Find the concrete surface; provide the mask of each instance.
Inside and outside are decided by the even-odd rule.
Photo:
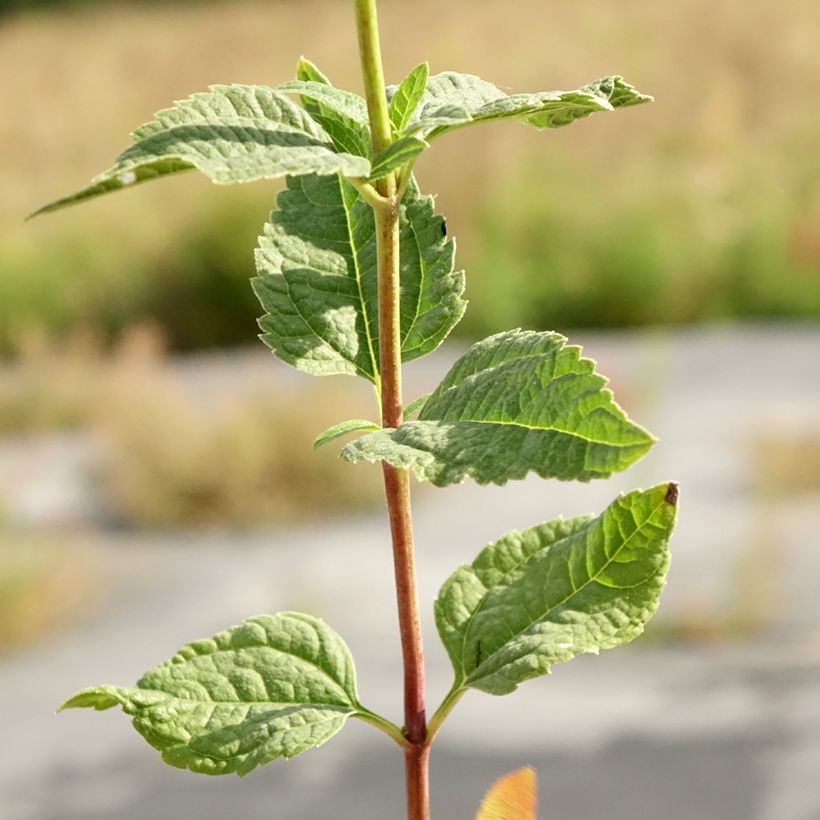
[[[647,639],[623,650],[578,659],[503,699],[470,692],[450,719],[434,751],[433,815],[441,820],[472,818],[484,790],[504,772],[529,763],[539,770],[542,820],[820,820],[820,506],[817,494],[761,500],[752,480],[751,440],[763,431],[788,435],[818,427],[820,400],[820,329],[785,330],[777,327],[660,334],[588,335],[587,348],[636,416],[663,440],[643,462],[615,480],[582,486],[530,480],[502,488],[458,487],[420,494],[416,508],[418,556],[428,658],[429,700],[434,707],[449,685],[448,664],[436,641],[431,615],[432,599],[445,576],[501,533],[555,516],[601,510],[619,490],[677,479],[682,487],[681,521],[673,543],[673,566],[660,617],[671,627],[695,613],[717,618],[746,596],[766,610],[757,629],[731,642],[684,644]],[[144,820],[148,818],[338,820],[403,818],[401,757],[388,739],[354,720],[324,748],[257,771],[245,779],[207,778],[167,768],[118,712],[51,714],[65,696],[88,684],[130,682],[185,643],[259,612],[298,608],[323,616],[347,640],[357,661],[362,702],[398,721],[400,672],[387,533],[380,516],[274,533],[142,536],[106,532],[94,553],[107,585],[98,612],[43,644],[0,659],[0,819],[5,820]],[[423,390],[445,363],[410,368],[410,380]],[[765,593],[745,586],[762,573]],[[207,379],[208,367],[200,362],[195,380]]]

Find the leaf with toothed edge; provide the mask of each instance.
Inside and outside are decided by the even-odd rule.
[[[430,77],[425,92],[402,134],[417,133],[430,139],[456,128],[483,122],[505,119],[515,119],[540,129],[560,127],[597,112],[650,102],[653,98],[639,92],[619,75],[608,76],[573,91],[552,91],[509,95],[494,85],[474,75],[446,72]]]
[[[114,191],[164,176],[197,169],[218,184],[241,183],[298,174],[341,174],[354,177],[368,177],[371,164],[366,157],[337,151],[330,136],[311,115],[285,94],[263,86],[227,85],[211,87],[207,92],[196,94],[156,114],[155,119],[133,132],[134,144],[121,154],[112,168],[95,178],[87,188],[43,206],[32,215],[52,211]]]
[[[272,616],[258,616],[206,640],[197,641],[181,649],[173,658],[145,674],[135,687],[100,686],[79,692],[63,704],[60,710],[83,707],[104,710],[118,705],[133,718],[134,728],[173,766],[208,775],[234,774],[242,775],[277,758],[289,758],[320,745],[339,731],[349,716],[367,713],[358,700],[353,660],[343,640],[321,620],[299,613],[287,612]]]
[[[677,484],[665,483],[646,491],[633,491],[616,499],[602,515],[555,520],[520,532],[512,532],[484,549],[470,566],[461,566],[443,585],[435,605],[437,628],[455,670],[454,690],[472,688],[496,695],[509,694],[522,682],[549,673],[551,666],[584,653],[594,653],[621,645],[639,636],[657,607],[669,564],[668,541],[675,523],[678,494]]]
[[[367,434],[343,447],[342,457],[350,461],[385,461],[400,469],[411,469],[417,478],[443,487],[471,477],[479,483],[502,484],[511,479],[522,479],[530,470],[542,477],[586,481],[624,470],[647,452],[656,439],[629,419],[605,387],[606,379],[594,371],[594,362],[580,356],[580,350],[559,334],[517,330],[500,333],[472,346],[455,364],[425,404],[416,421],[407,421],[396,429],[385,429]]]
[[[278,210],[272,213],[256,252],[257,275],[252,285],[266,313],[260,321],[263,341],[285,362],[314,375],[355,374],[375,382],[378,377],[378,291],[374,212],[349,183],[339,177],[289,177],[287,189],[277,197]],[[455,244],[443,236],[443,219],[434,214],[432,197],[422,195],[412,178],[400,206],[400,320],[403,362],[414,359],[436,348],[460,319],[465,308],[463,272],[454,270]]]

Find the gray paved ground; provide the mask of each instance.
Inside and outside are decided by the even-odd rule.
[[[584,486],[528,481],[504,488],[459,487],[422,495],[417,506],[420,579],[425,614],[443,577],[500,533],[554,516],[601,509],[619,490],[677,477],[682,484],[682,505],[663,617],[672,626],[698,613],[723,613],[751,591],[765,613],[761,630],[733,643],[686,645],[651,642],[558,667],[550,678],[526,684],[511,698],[469,694],[447,725],[435,752],[433,791],[436,818],[470,818],[486,785],[506,771],[530,762],[540,772],[543,820],[820,820],[820,507],[816,494],[785,500],[759,499],[751,489],[750,441],[760,431],[816,429],[820,407],[820,331],[769,329],[625,336],[590,336],[587,347],[643,422],[663,441],[645,461],[617,480]],[[323,749],[256,772],[244,780],[200,777],[165,768],[119,713],[72,712],[55,718],[50,711],[67,693],[94,682],[129,682],[183,643],[261,611],[300,608],[323,616],[346,638],[357,660],[364,703],[397,718],[399,669],[392,598],[382,584],[391,575],[383,522],[366,518],[284,533],[205,538],[107,536],[98,553],[108,590],[96,615],[43,645],[0,660],[0,816],[4,820],[81,820],[168,818],[318,819],[401,818],[401,763],[390,742],[364,725],[351,724]],[[429,617],[426,624],[431,701],[441,696],[450,680]],[[434,378],[430,371],[415,369],[419,385]]]

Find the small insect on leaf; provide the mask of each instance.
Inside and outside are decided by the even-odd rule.
[[[525,767],[501,777],[487,792],[475,820],[537,820],[537,776],[533,768]]]

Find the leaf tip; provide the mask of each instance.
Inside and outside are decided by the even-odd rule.
[[[55,710],[55,714],[71,709],[80,708],[93,708],[100,711],[122,704],[122,699],[117,695],[114,687],[103,686],[83,689],[71,696]]]
[[[679,485],[675,482],[669,482],[666,493],[664,498],[665,502],[674,507],[677,506],[679,495]]]

